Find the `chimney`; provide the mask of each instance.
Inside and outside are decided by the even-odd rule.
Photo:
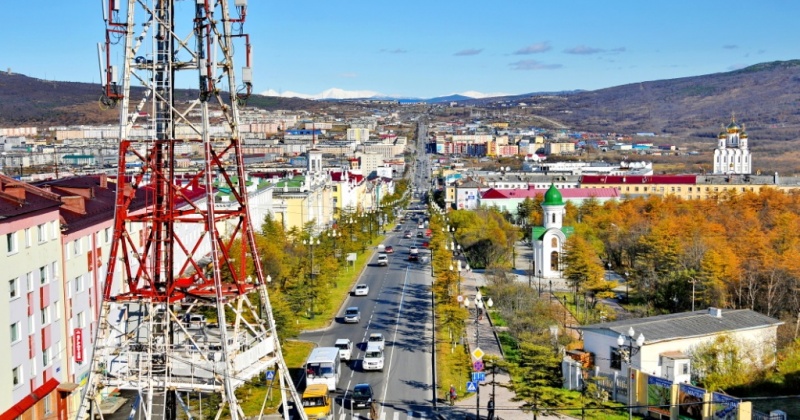
[[[26,197],[26,192],[24,188],[20,185],[15,185],[7,185],[3,191],[3,192],[20,200],[24,201]]]
[[[709,307],[708,310],[710,316],[717,318],[721,318],[722,316],[722,309],[713,307]]]
[[[64,196],[60,198],[64,206],[70,210],[80,214],[86,214],[85,204],[85,200],[83,196]]]
[[[108,187],[108,185],[107,174],[103,173],[100,175],[99,183],[100,183],[99,187],[103,189],[107,189]]]

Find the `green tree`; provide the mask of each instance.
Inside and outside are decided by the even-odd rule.
[[[587,291],[593,288],[598,291],[604,292],[613,286],[604,280],[605,272],[602,262],[595,251],[585,239],[577,235],[574,235],[567,239],[565,246],[565,254],[564,261],[566,266],[563,272],[566,279],[574,291],[574,300],[577,305],[577,295],[582,291]]]

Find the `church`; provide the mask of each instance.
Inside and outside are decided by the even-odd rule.
[[[566,239],[574,233],[574,228],[570,226],[563,226],[563,221],[566,214],[564,201],[562,195],[553,183],[544,195],[542,205],[544,226],[537,226],[532,228],[533,265],[532,265],[533,275],[540,279],[562,278],[563,267],[562,259]]]
[[[714,153],[714,159],[713,174],[732,174],[747,175],[751,174],[752,168],[751,154],[748,148],[748,137],[743,124],[741,127],[735,122],[735,118],[732,118],[731,123],[720,132],[718,136],[718,143]]]

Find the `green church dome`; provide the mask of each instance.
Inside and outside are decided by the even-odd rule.
[[[544,195],[544,200],[543,205],[564,205],[562,195],[554,185],[555,184],[551,184],[550,188],[548,190]]]

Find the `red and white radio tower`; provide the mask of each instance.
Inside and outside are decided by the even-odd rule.
[[[250,37],[242,32],[246,14],[246,0],[144,1],[104,0],[106,40],[98,46],[104,91],[102,104],[120,108],[119,150],[115,226],[94,343],[91,373],[76,418],[100,415],[100,404],[112,390],[131,397],[131,418],[171,420],[180,417],[195,418],[205,397],[206,407],[214,406],[216,418],[244,418],[234,390],[267,370],[277,374],[285,408],[288,394],[298,408],[301,404],[283,359],[249,214],[237,107],[251,93]],[[177,164],[180,155],[189,153],[202,156],[203,165],[192,172],[181,172]],[[248,54],[237,85],[233,51]],[[191,90],[176,90],[178,83]],[[120,58],[121,68],[111,62]],[[224,193],[226,200],[214,199]]]

